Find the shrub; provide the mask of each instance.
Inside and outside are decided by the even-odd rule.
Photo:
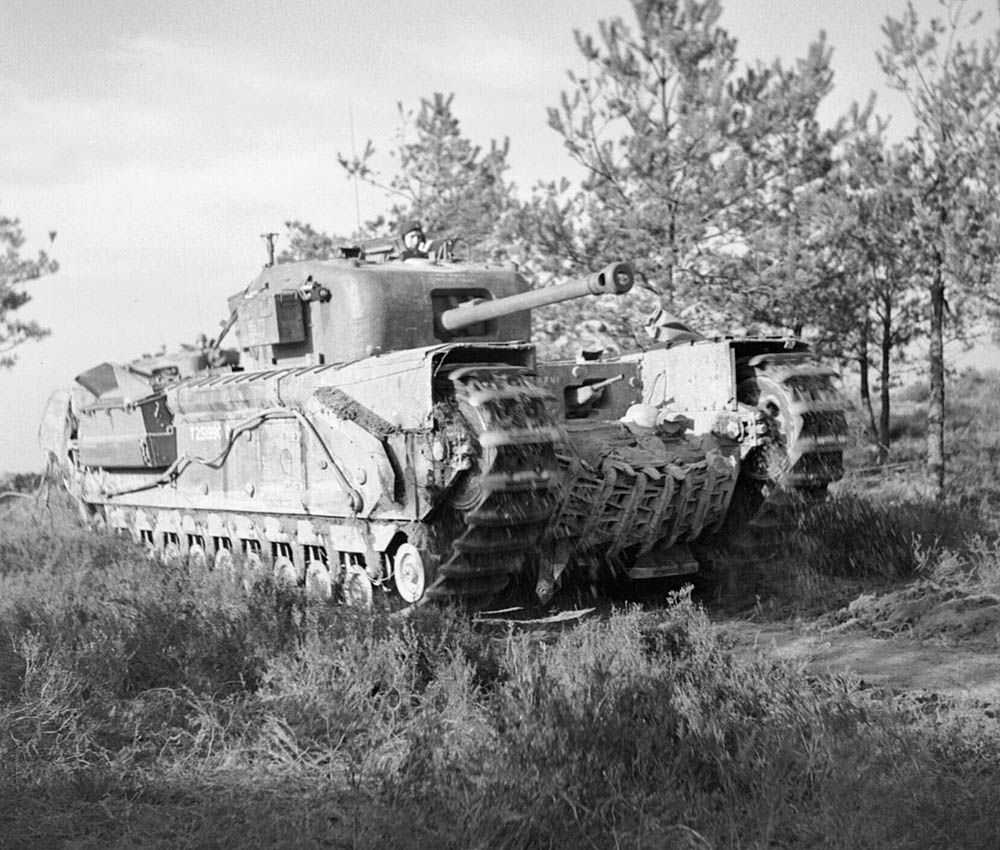
[[[927,402],[930,396],[930,387],[928,381],[921,379],[912,382],[900,388],[894,395],[897,401],[919,404],[923,404]]]
[[[36,492],[40,486],[43,480],[43,476],[37,473],[11,473],[4,475],[0,475],[0,494],[7,493],[28,494],[32,494]]]
[[[853,728],[863,715],[843,695],[819,701],[805,680],[766,661],[738,661],[718,639],[704,614],[683,597],[665,618],[646,619],[637,612],[617,614],[607,621],[587,623],[550,644],[513,636],[506,641],[505,665],[510,675],[487,702],[489,726],[484,729],[481,713],[465,747],[446,746],[444,737],[428,734],[390,783],[395,803],[416,806],[423,830],[449,836],[448,846],[635,846],[681,820],[728,840],[752,837],[763,844],[778,837],[780,820],[812,798],[816,777],[832,775],[841,753],[815,748],[807,757],[792,744],[807,726],[814,736],[833,723]],[[728,802],[746,814],[739,822],[717,818]],[[464,676],[456,688],[467,695],[469,678]]]
[[[896,579],[912,576],[920,566],[919,547],[936,550],[963,549],[969,536],[981,529],[980,521],[956,504],[919,500],[891,502],[846,494],[833,497],[805,511],[799,519],[799,531],[809,539],[810,565],[823,574],[864,578]]]
[[[890,423],[889,432],[890,445],[896,448],[895,456],[899,455],[901,447],[895,445],[909,441],[917,442],[927,440],[927,414],[924,408],[916,408],[908,410],[901,410],[897,407],[893,412]]]

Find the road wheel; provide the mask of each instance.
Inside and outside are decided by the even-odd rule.
[[[244,564],[243,573],[241,577],[242,585],[245,592],[249,593],[262,574],[264,569],[263,560],[260,554],[254,551],[247,551],[244,557]]]
[[[207,563],[207,556],[205,550],[200,544],[194,543],[189,547],[188,556],[188,561],[189,567],[193,570],[198,570],[202,571],[206,569]]]
[[[216,552],[213,564],[213,569],[231,576],[235,573],[235,562],[231,550],[227,548],[221,548]]]
[[[280,586],[287,587],[295,587],[298,583],[298,572],[293,562],[288,557],[282,556],[275,559],[272,569],[272,573],[275,583]]]
[[[328,566],[321,561],[311,561],[306,569],[305,580],[305,587],[307,595],[311,598],[322,601],[329,601],[333,594],[333,583]]]
[[[350,564],[346,570],[342,589],[345,605],[361,610],[370,610],[373,602],[373,591],[371,581],[363,567],[357,564]]]
[[[180,566],[184,561],[184,557],[179,545],[175,542],[169,542],[164,548],[162,552],[162,560],[165,566],[172,567]]]
[[[408,543],[404,543],[397,549],[393,558],[393,572],[396,589],[402,599],[411,604],[418,602],[423,596],[426,588],[429,583],[429,578],[422,555],[416,547]]]

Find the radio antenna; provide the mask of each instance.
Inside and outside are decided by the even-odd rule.
[[[362,233],[360,214],[358,176],[357,169],[354,169],[353,174],[356,218],[356,224],[359,239]],[[349,125],[351,148],[352,162],[357,163],[352,101],[350,99],[348,104],[349,116]]]

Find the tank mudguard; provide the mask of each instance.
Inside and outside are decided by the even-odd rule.
[[[328,475],[310,474],[314,486],[310,488],[310,497],[324,486],[335,484],[342,489],[345,482],[360,495],[360,516],[369,516],[378,509],[391,509],[396,488],[395,475],[380,436],[370,432],[357,422],[342,418],[321,396],[314,395],[303,407],[304,424],[312,434],[302,436],[311,442],[315,440],[314,464],[318,472],[331,471]],[[341,475],[333,471],[335,466]]]

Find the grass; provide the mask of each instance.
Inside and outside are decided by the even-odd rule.
[[[620,608],[560,632],[495,631],[447,609],[407,618],[359,615],[261,580],[249,590],[226,576],[158,563],[127,541],[85,532],[55,497],[51,504],[16,498],[0,506],[0,848],[453,848],[655,848],[675,846],[680,826],[693,828],[717,848],[994,848],[1000,845],[1000,724],[995,716],[963,713],[908,696],[887,699],[847,677],[809,676],[797,667],[730,647],[686,592],[661,609]],[[721,564],[716,604],[749,605],[762,616],[812,616],[858,596],[928,583],[980,594],[1000,593],[1000,554],[988,480],[937,504],[903,481],[849,479],[829,501],[802,513],[781,558],[757,565]]]
[[[948,500],[962,504],[970,513],[986,511],[997,521],[1000,502],[1000,431],[996,424],[1000,419],[1000,371],[969,370],[949,378],[946,387],[946,406],[947,410],[945,434]],[[929,482],[925,480],[922,469],[926,454],[928,386],[921,381],[902,389],[893,396],[889,464],[908,465],[904,470],[864,477],[855,470],[871,467],[871,456],[862,440],[849,447],[847,452],[848,470],[846,489],[855,492],[874,490],[883,496],[888,490],[897,497],[922,498],[929,492]]]
[[[449,610],[404,619],[362,616],[259,582],[246,597],[241,585],[221,576],[161,565],[126,543],[76,530],[16,522],[4,550],[0,585],[0,848],[249,847],[667,847],[671,829],[687,824],[718,847],[994,847],[998,837],[994,814],[1000,804],[1000,740],[960,722],[928,716],[916,706],[882,703],[847,679],[810,679],[792,667],[735,652],[718,637],[703,611],[682,593],[664,611],[620,610],[561,633],[495,633]]]
[[[728,614],[749,614],[759,619],[781,619],[815,617],[845,605],[861,593],[887,592],[928,574],[928,564],[955,559],[967,563],[976,549],[989,548],[997,537],[994,523],[954,502],[941,502],[909,496],[846,492],[834,493],[823,502],[788,512],[775,544],[764,547],[765,558],[747,558],[745,552],[723,553],[717,558],[705,602]]]
[[[850,443],[845,450],[845,478],[831,487],[826,501],[806,506],[787,517],[775,550],[763,561],[747,563],[745,558],[724,554],[717,559],[711,602],[727,611],[749,612],[766,619],[815,616],[845,605],[859,594],[887,592],[928,575],[928,564],[955,562],[968,566],[977,560],[976,550],[990,549],[1000,537],[1000,433],[994,425],[1000,418],[1000,373],[967,372],[953,378],[947,389],[950,413],[947,433],[949,489],[944,500],[935,500],[922,468],[926,447],[926,385],[914,384],[899,391],[894,399],[893,444],[886,470],[874,471],[859,412],[855,411]]]

